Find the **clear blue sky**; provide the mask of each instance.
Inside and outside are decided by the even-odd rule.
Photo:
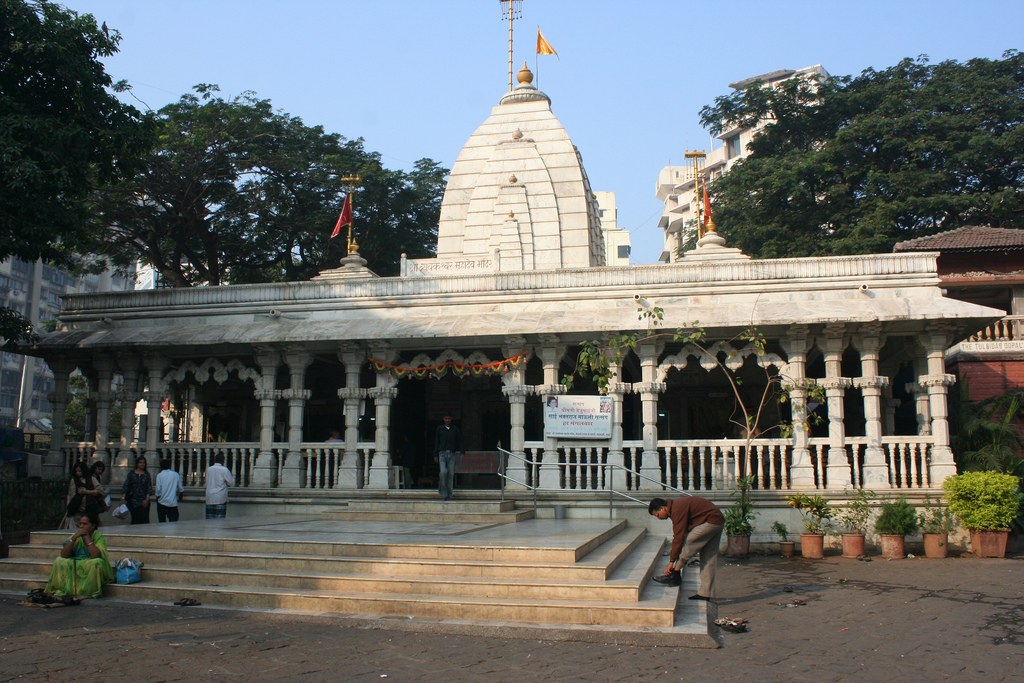
[[[659,203],[653,194],[658,172],[665,165],[682,163],[684,149],[709,148],[709,135],[698,126],[698,109],[728,91],[728,83],[775,70],[820,64],[833,75],[857,74],[867,68],[884,69],[904,58],[927,54],[932,61],[998,58],[1005,50],[1024,48],[1024,3],[1019,0],[860,0],[689,2],[682,0],[523,0],[522,17],[516,24],[516,69],[526,60],[533,69],[537,25],[560,56],[540,58],[538,86],[552,98],[552,107],[581,152],[593,189],[617,192],[620,226],[631,231],[634,263],[655,263],[660,252]],[[450,168],[463,144],[507,89],[507,30],[498,0],[66,0],[67,7],[93,16],[122,33],[121,52],[106,62],[112,77],[129,81],[137,97],[154,110],[175,100],[197,83],[217,83],[227,97],[250,89],[282,110],[349,138],[364,137],[367,149],[381,153],[386,166],[406,169],[418,158],[430,157]]]

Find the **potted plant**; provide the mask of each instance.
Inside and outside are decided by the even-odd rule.
[[[743,477],[737,480],[738,499],[735,505],[723,511],[725,529],[728,539],[727,553],[730,557],[743,558],[748,557],[750,536],[753,530],[752,523],[757,514],[754,510],[750,492],[753,486],[753,477]]]
[[[875,521],[874,527],[881,537],[882,557],[889,559],[902,559],[905,555],[905,536],[917,532],[918,525],[916,511],[903,496],[893,501],[886,501],[880,507],[878,516]]]
[[[989,471],[979,472],[969,472],[949,477],[943,484],[951,511],[970,532],[972,552],[978,557],[1004,557],[1009,529],[1021,506],[1021,500],[1018,491],[1019,479],[1012,475]]]
[[[779,544],[782,557],[787,558],[794,557],[795,542],[788,539],[788,528],[782,521],[775,521],[771,528],[780,538]]]
[[[926,497],[926,505],[918,515],[918,522],[922,533],[925,557],[935,559],[947,558],[948,552],[948,535],[953,530],[955,522],[952,512],[948,507],[941,505],[941,501],[934,504],[931,497]]]
[[[824,535],[828,528],[833,512],[828,500],[819,495],[798,494],[789,496],[787,500],[789,506],[794,508],[800,512],[804,519],[805,533],[800,535],[801,553],[803,557],[810,559],[821,559],[824,555]]]
[[[861,488],[857,489],[847,505],[835,516],[842,530],[842,556],[850,559],[865,556],[865,534],[867,530],[875,495],[873,491]]]

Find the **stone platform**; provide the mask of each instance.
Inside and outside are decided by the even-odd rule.
[[[696,590],[696,568],[687,568],[682,589],[671,589],[651,582],[650,577],[664,566],[664,539],[652,537],[623,520],[567,519],[536,519],[510,502],[432,501],[404,504],[366,500],[353,502],[347,510],[312,516],[280,515],[105,528],[111,562],[128,556],[144,562],[142,584],[107,586],[106,597],[138,603],[169,604],[188,596],[206,605],[234,609],[340,614],[353,617],[525,629],[537,632],[530,637],[564,639],[566,628],[576,632],[574,637],[607,642],[626,636],[648,635],[657,643],[710,647],[718,645],[709,635],[706,605],[678,599]],[[29,545],[11,547],[11,557],[0,562],[0,592],[17,594],[42,585],[68,531],[34,532]]]

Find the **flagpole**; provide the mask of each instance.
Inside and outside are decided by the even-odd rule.
[[[358,246],[353,237],[354,215],[354,190],[356,185],[362,181],[361,177],[357,175],[346,176],[339,179],[341,182],[346,184],[347,194],[352,215],[348,225],[347,248],[347,252],[349,255],[358,253]]]
[[[693,165],[694,189],[695,205],[697,222],[696,227],[696,231],[698,239],[703,238],[703,224],[701,218],[702,200],[700,192],[701,187],[699,169],[699,160],[706,158],[706,152],[693,150],[685,152],[684,157],[688,159],[692,159]]]
[[[508,18],[508,89],[510,93],[513,89],[513,71],[514,67],[513,48],[513,24],[515,19],[521,15],[521,6],[522,0],[498,0],[502,6],[503,18]]]

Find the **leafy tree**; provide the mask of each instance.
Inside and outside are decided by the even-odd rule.
[[[751,254],[764,257],[842,254],[890,251],[895,242],[971,224],[1024,228],[1024,84],[1024,54],[1010,50],[1000,60],[978,59],[929,64],[927,58],[907,59],[884,71],[867,70],[857,77],[837,77],[822,82],[793,79],[771,87],[755,86],[721,97],[701,111],[702,124],[716,134],[735,126],[750,127],[760,121],[770,121],[749,145],[751,154],[713,184],[714,214],[718,225],[734,245]]]
[[[169,284],[178,287],[308,279],[326,268],[336,267],[346,248],[346,239],[328,240],[346,190],[340,177],[357,174],[363,178],[354,203],[356,235],[369,266],[381,274],[396,273],[401,252],[416,256],[429,256],[434,243],[445,170],[430,160],[420,160],[412,173],[386,170],[377,154],[364,150],[362,139],[349,140],[272,108],[271,102],[249,93],[227,100],[218,95],[217,86],[200,85],[177,102],[161,109],[156,115],[157,141],[147,157],[145,169],[132,177],[105,187],[97,203],[101,217],[112,229],[105,231],[93,249],[125,267],[137,256],[152,264]]]
[[[117,88],[99,60],[115,53],[119,39],[117,32],[98,27],[92,15],[80,15],[44,0],[0,0],[0,158],[0,259],[13,255],[30,262],[39,258],[66,260],[80,238],[90,230],[88,199],[97,183],[118,177],[134,161],[146,138],[140,112],[118,100],[111,90]]]
[[[143,117],[136,109],[119,101],[113,93],[122,86],[113,83],[99,59],[115,54],[120,35],[98,25],[92,15],[81,15],[45,0],[0,0],[0,237],[0,261],[13,255],[30,262],[42,258],[68,265],[91,230],[89,200],[94,187],[129,171],[144,146],[147,132]],[[31,329],[23,317],[7,308],[0,311],[0,336],[6,346],[31,340]]]

